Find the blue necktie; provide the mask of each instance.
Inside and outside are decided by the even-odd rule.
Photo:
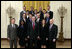
[[[47,23],[49,19],[50,18],[47,18]]]

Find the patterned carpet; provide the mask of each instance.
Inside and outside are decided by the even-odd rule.
[[[63,42],[58,42],[57,40],[56,47],[57,48],[71,48],[71,40],[66,40],[62,43]],[[1,48],[9,48],[9,41],[7,40],[1,40]],[[19,44],[18,47],[19,48],[20,48]]]

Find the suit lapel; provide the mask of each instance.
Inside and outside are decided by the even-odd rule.
[[[54,25],[54,23],[51,28],[52,31]]]

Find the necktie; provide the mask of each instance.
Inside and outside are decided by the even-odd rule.
[[[47,17],[47,21],[48,23],[48,19]]]
[[[13,23],[13,28],[15,28],[15,25]]]
[[[52,27],[52,26],[51,24],[50,27],[50,31]]]
[[[33,31],[35,28],[35,23],[33,23]]]

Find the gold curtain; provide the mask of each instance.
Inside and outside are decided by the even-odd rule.
[[[30,10],[30,7],[33,6],[35,10],[36,8],[38,10],[41,5],[42,9],[46,9],[47,11],[47,7],[50,3],[50,1],[23,1],[23,7],[25,5],[26,6],[26,10]]]

